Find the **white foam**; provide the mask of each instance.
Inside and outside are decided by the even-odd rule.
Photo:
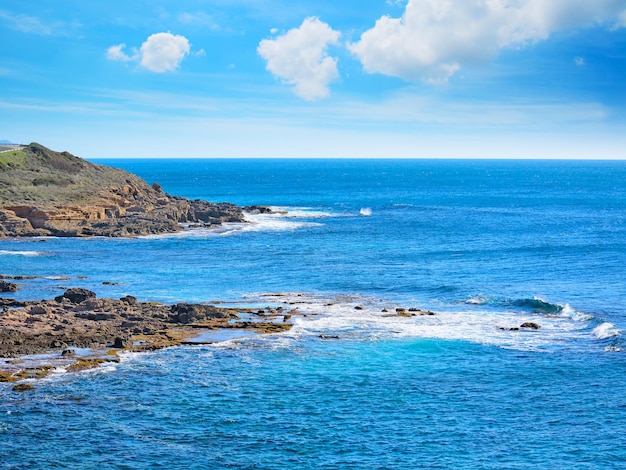
[[[326,218],[335,216],[335,214],[325,211],[308,207],[296,207],[274,206],[269,207],[273,212],[273,214],[260,214],[263,215],[268,215],[286,218],[304,218],[308,219],[315,218]]]
[[[265,300],[282,302],[286,305],[297,310],[292,316],[293,328],[283,335],[290,336],[317,336],[321,335],[363,340],[410,337],[464,341],[522,350],[547,350],[587,338],[587,323],[565,317],[507,311],[480,310],[439,311],[434,315],[421,315],[417,311],[413,317],[395,316],[395,305],[379,300],[361,298],[336,300],[303,294],[283,294],[274,297],[264,296]],[[541,329],[519,328],[527,321],[541,325]],[[389,312],[382,312],[384,306]]]
[[[240,231],[247,232],[283,231],[291,231],[307,227],[321,226],[322,224],[315,222],[311,222],[299,220],[297,221],[290,219],[300,219],[300,216],[293,216],[288,214],[278,213],[273,213],[269,214],[244,214],[248,224],[240,224]],[[319,218],[317,215],[311,218]]]
[[[152,239],[161,238],[204,238],[230,236],[246,232],[270,232],[293,231],[304,228],[320,226],[323,224],[299,219],[317,219],[332,216],[328,213],[319,211],[310,211],[305,208],[298,208],[294,210],[278,207],[272,207],[273,213],[263,214],[254,214],[244,212],[245,223],[232,222],[223,224],[215,227],[197,227],[192,224],[180,224],[186,230],[168,234],[148,235],[140,238]]]
[[[604,322],[596,327],[592,330],[592,335],[598,339],[605,339],[617,336],[620,336],[621,332],[619,329],[615,328],[614,324],[608,322]]]
[[[565,305],[560,313],[561,317],[570,318],[575,321],[586,322],[594,318],[593,315],[587,314],[576,310],[572,308],[569,304],[565,304]]]
[[[45,253],[37,251],[16,251],[4,250],[0,250],[0,255],[17,256],[21,256],[32,257],[41,256]]]
[[[366,217],[368,217],[372,215],[372,209],[368,207],[364,208],[361,208],[359,212],[360,215]]]

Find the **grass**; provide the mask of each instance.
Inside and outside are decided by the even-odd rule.
[[[10,150],[12,151],[0,152],[0,170],[2,166],[20,167],[24,167],[26,160],[26,153],[22,150]]]

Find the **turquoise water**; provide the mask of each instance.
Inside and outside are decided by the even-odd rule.
[[[622,162],[322,160],[114,160],[102,162],[129,169],[173,194],[241,204],[263,204],[282,208],[287,214],[251,217],[251,223],[178,236],[120,240],[0,240],[0,274],[47,276],[25,282],[15,298],[50,298],[66,286],[84,286],[110,298],[130,294],[146,300],[211,302],[217,300],[248,305],[295,305],[304,314],[287,334],[234,339],[210,346],[176,348],[143,355],[129,355],[119,364],[79,374],[57,373],[28,394],[17,394],[0,383],[0,465],[9,468],[623,468],[626,464],[623,424],[626,420],[626,360],[623,335],[626,322],[626,164]],[[436,316],[387,317],[382,308],[415,307],[437,311]],[[506,331],[529,320],[543,326],[537,331]],[[340,339],[319,339],[320,333]]]

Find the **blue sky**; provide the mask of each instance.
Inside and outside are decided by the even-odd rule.
[[[3,1],[0,5],[0,138],[20,143],[36,142],[88,158],[119,157],[299,157],[626,158],[626,0],[354,0],[305,2],[298,0],[176,0],[87,2],[83,0]]]

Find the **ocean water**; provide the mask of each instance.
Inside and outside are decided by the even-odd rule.
[[[52,298],[68,286],[87,287],[103,297],[134,295],[142,300],[216,302],[247,306],[297,308],[293,328],[284,334],[237,337],[210,345],[174,348],[147,354],[129,354],[118,364],[71,375],[60,370],[35,384],[35,391],[19,394],[0,383],[0,468],[230,468],[234,469],[313,468],[626,468],[626,343],[626,162],[574,161],[300,160],[110,160],[97,162],[121,167],[162,185],[166,192],[191,198],[273,206],[279,214],[249,216],[250,222],[174,235],[131,239],[44,239],[0,240],[0,274],[41,276],[24,280],[15,298]],[[437,315],[388,316],[397,307],[431,310]],[[511,330],[526,322],[539,323],[540,330]]]

